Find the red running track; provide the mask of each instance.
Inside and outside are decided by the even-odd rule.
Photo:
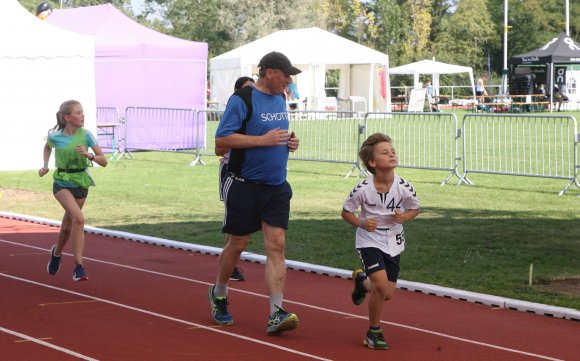
[[[207,296],[208,287],[215,280],[217,257],[91,234],[86,235],[85,264],[90,280],[86,282],[72,282],[72,258],[68,244],[59,274],[51,277],[46,270],[50,248],[55,242],[57,228],[0,217],[0,359],[9,360],[353,360],[377,357],[400,360],[580,360],[580,326],[578,322],[535,315],[401,290],[397,291],[393,300],[387,302],[383,316],[383,329],[391,348],[386,351],[370,350],[361,344],[368,325],[366,305],[354,306],[350,300],[352,281],[298,271],[288,270],[284,307],[300,317],[299,329],[280,336],[265,335],[268,306],[263,279],[264,265],[242,262],[248,281],[230,284],[230,311],[236,320],[233,326],[218,327],[212,322]]]

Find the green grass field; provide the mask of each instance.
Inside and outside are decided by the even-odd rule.
[[[400,278],[407,280],[422,282],[536,302],[580,309],[580,296],[546,291],[544,285],[550,281],[567,278],[580,278],[580,191],[575,186],[562,197],[556,194],[567,182],[563,180],[471,174],[470,178],[476,185],[455,186],[456,177],[446,186],[439,185],[448,172],[399,168],[398,173],[413,183],[422,202],[422,214],[406,225],[407,249],[403,255]],[[213,246],[223,246],[223,237],[220,230],[224,210],[217,193],[218,157],[202,156],[206,165],[188,166],[195,156],[188,154],[149,152],[137,152],[132,160],[123,159],[92,171],[98,186],[91,189],[85,208],[86,221],[88,225]],[[351,168],[349,164],[290,161],[288,178],[294,189],[290,227],[287,244],[287,258],[347,269],[360,266],[354,247],[354,229],[340,218],[341,205],[350,191],[360,180],[354,176],[344,179]],[[53,197],[50,177],[39,178],[36,171],[0,172],[0,209],[54,219],[62,218],[62,210]],[[263,254],[262,238],[258,233],[253,238],[248,250]],[[534,286],[528,286],[528,269],[534,263]]]

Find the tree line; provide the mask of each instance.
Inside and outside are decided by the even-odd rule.
[[[391,67],[419,60],[434,58],[439,61],[473,67],[476,73],[491,73],[499,77],[503,67],[504,0],[259,0],[144,0],[143,11],[137,14],[131,7],[131,0],[63,0],[63,7],[75,7],[111,3],[137,21],[158,31],[180,38],[208,43],[210,58],[216,56],[279,30],[312,27],[319,27],[389,55]],[[509,0],[508,57],[538,48],[565,29],[565,0]],[[580,1],[570,1],[570,36],[576,40],[580,34]],[[33,11],[41,0],[20,0],[23,6]],[[59,0],[49,1],[55,8],[59,8]]]

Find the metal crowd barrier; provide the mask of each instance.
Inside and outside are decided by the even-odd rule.
[[[289,159],[296,160],[327,162],[351,164],[353,167],[347,177],[358,167],[362,172],[358,162],[359,135],[361,124],[361,120],[357,112],[341,111],[289,111],[289,130],[295,132],[300,140],[300,147],[298,152],[290,153]]]
[[[352,164],[354,168],[346,175],[349,176],[358,164],[358,156],[360,119],[357,112],[339,111],[290,111],[289,115],[290,131],[294,131],[300,139],[300,152],[290,153],[290,159],[295,160],[330,162]],[[205,147],[198,148],[196,152],[196,158],[190,165],[204,164],[201,158],[204,155],[214,155],[215,139],[214,135],[224,111],[205,110],[207,111],[197,111],[198,125],[205,125]]]
[[[196,158],[189,164],[192,166],[199,164],[206,165],[201,158],[202,155],[215,155],[215,134],[219,123],[224,112],[216,110],[195,110],[196,123],[198,126],[203,128],[203,132],[200,130],[196,133],[198,138],[196,140],[198,144],[202,144],[204,145],[196,148]]]
[[[347,177],[357,168],[362,173],[366,172],[358,157],[360,146],[367,136],[376,132],[383,132],[392,137],[399,156],[399,167],[448,171],[448,175],[441,184],[446,184],[455,175],[458,179],[458,183],[473,184],[468,177],[468,173],[480,173],[565,179],[570,181],[560,194],[564,194],[573,184],[580,188],[578,180],[578,144],[580,140],[576,119],[570,116],[506,114],[466,114],[460,125],[454,113],[406,113],[402,112],[380,113],[364,113],[341,111],[289,111],[290,131],[296,132],[300,139],[300,151],[290,154],[290,159],[310,161],[342,163],[352,165]],[[204,155],[214,155],[215,133],[224,112],[215,110],[206,110],[128,107],[127,114],[126,148],[146,150],[171,151],[195,151],[195,159],[190,165],[205,164],[200,157]]]
[[[111,154],[111,160],[119,159],[122,156],[127,156],[124,151],[125,147],[126,131],[125,123],[124,119],[120,117],[118,109],[115,107],[97,107],[97,119],[96,123],[97,129],[97,137],[100,148],[104,150],[110,150]]]
[[[434,112],[424,113],[412,113],[392,112],[390,113],[369,113],[365,114],[364,128],[361,143],[370,135],[377,132],[388,134],[393,140],[394,146],[399,156],[399,167],[439,170],[444,170],[449,172],[448,176],[442,181],[442,185],[447,183],[452,176],[461,177],[458,171],[459,159],[459,142],[461,134],[458,124],[458,120],[455,114]]]
[[[126,110],[126,148],[136,150],[177,151],[192,151],[205,145],[202,143],[205,139],[205,126],[198,124],[197,112],[193,109],[167,108],[139,107],[128,107]],[[203,135],[198,134],[202,132]]]
[[[560,195],[564,194],[573,183],[580,188],[578,181],[578,144],[580,140],[576,120],[573,116],[544,115],[510,115],[466,114],[463,119],[463,174],[460,180],[472,184],[468,177],[468,173],[480,173],[563,179],[569,180],[567,186],[560,191]]]

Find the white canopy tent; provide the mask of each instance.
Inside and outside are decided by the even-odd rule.
[[[434,94],[439,95],[439,76],[443,74],[447,74],[468,73],[469,75],[473,95],[475,99],[475,87],[473,75],[473,71],[471,67],[463,66],[439,62],[432,60],[424,60],[400,66],[389,69],[389,74],[394,75],[414,75],[414,88],[420,88],[421,84],[418,77],[423,74],[428,74],[432,75],[432,83],[434,91]]]
[[[272,51],[278,51],[286,55],[294,65],[303,71],[295,78],[301,100],[307,98],[308,110],[322,110],[324,107],[326,71],[330,69],[340,69],[339,98],[364,97],[368,102],[368,110],[385,110],[390,107],[390,98],[381,96],[381,88],[388,88],[388,77],[385,70],[388,69],[388,55],[379,52],[316,27],[310,28],[278,31],[265,37],[210,59],[210,78],[211,100],[224,105],[232,93],[235,80],[240,76],[250,76],[258,73],[257,65],[262,56]]]
[[[0,141],[0,171],[39,169],[42,165],[42,151],[48,130],[56,124],[56,113],[61,103],[70,99],[79,100],[83,106],[85,117],[85,127],[96,135],[96,100],[95,95],[94,40],[92,36],[76,34],[47,23],[37,18],[20,5],[17,0],[4,0],[0,18],[0,120],[1,124]]]

